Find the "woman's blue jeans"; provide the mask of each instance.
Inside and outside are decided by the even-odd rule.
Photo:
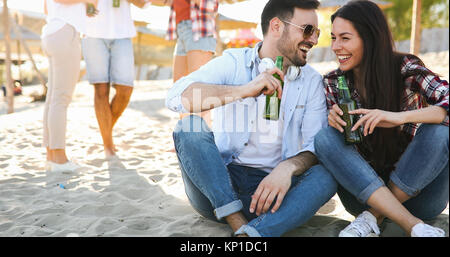
[[[258,169],[231,164],[226,167],[214,140],[214,136],[201,117],[194,115],[190,115],[179,121],[173,134],[174,141],[187,196],[191,204],[196,211],[206,218],[224,223],[223,218],[231,214],[241,211],[249,222],[238,230],[236,234],[246,233],[250,236],[280,236],[286,232],[303,224],[313,216],[319,208],[332,198],[337,189],[337,183],[324,167],[320,165],[314,166],[300,176],[293,176],[291,186],[280,207],[275,213],[268,212],[259,216],[249,212],[251,197],[261,181],[268,173]]]
[[[441,213],[447,206],[449,198],[449,127],[435,124],[421,124],[415,136],[397,163],[395,170],[391,172],[389,180],[405,193],[412,197],[402,204],[415,216],[424,220],[431,220]],[[348,212],[355,216],[370,208],[366,203],[368,198],[379,188],[385,185],[389,181],[383,181],[369,164],[363,159],[354,146],[345,145],[342,134],[331,126],[321,130],[315,137],[315,148],[318,159],[335,178],[339,184],[338,189],[338,194],[344,206]]]

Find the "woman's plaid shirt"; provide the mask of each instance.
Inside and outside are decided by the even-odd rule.
[[[447,112],[447,116],[441,124],[447,126],[449,125],[449,118],[448,114],[449,108],[449,85],[447,81],[441,80],[438,76],[432,75],[420,75],[406,76],[406,74],[415,74],[414,71],[430,71],[420,63],[418,59],[405,56],[401,68],[401,72],[404,78],[404,88],[401,106],[403,111],[414,110],[422,108],[428,105],[433,105],[443,107]],[[338,102],[338,88],[337,86],[338,70],[335,70],[325,75],[323,79],[327,102],[327,107],[329,111],[332,106]],[[403,125],[402,130],[413,137],[420,124],[407,123]],[[351,89],[351,95],[357,104],[358,108],[362,108],[360,98],[355,89]]]
[[[192,0],[190,2],[190,16],[192,23],[192,29],[194,42],[203,37],[211,36],[216,37],[216,28],[215,19],[218,12],[218,0],[200,0],[198,5]],[[169,25],[166,38],[168,40],[174,40],[177,38],[176,31],[176,14],[172,4],[169,20]]]

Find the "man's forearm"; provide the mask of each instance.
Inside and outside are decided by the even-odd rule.
[[[182,103],[184,108],[190,112],[195,113],[209,110],[232,102],[246,97],[245,90],[244,86],[236,86],[216,85],[212,84],[192,83],[182,94]]]
[[[287,169],[288,169],[292,172],[292,176],[298,176],[302,174],[313,166],[319,163],[316,157],[313,153],[309,151],[304,151],[306,152],[302,152],[297,155],[286,160],[279,164],[285,165]]]

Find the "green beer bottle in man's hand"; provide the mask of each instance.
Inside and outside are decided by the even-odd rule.
[[[113,7],[118,8],[120,7],[120,0],[113,0]]]
[[[268,120],[279,120],[280,106],[281,101],[278,97],[278,92],[276,91],[271,95],[267,95],[266,98],[265,110],[264,114],[264,118]],[[275,66],[282,71],[283,65],[283,57],[281,56],[277,56],[276,59]],[[284,83],[279,74],[275,73],[272,75],[281,82],[281,87],[283,90]]]
[[[354,144],[362,142],[362,135],[360,129],[353,131],[351,130],[354,125],[357,121],[357,115],[352,115],[347,112],[357,109],[356,102],[352,100],[350,94],[345,77],[346,76],[338,76],[338,83],[339,97],[338,106],[342,110],[343,114],[341,118],[346,122],[346,126],[344,128],[344,138],[346,144]]]

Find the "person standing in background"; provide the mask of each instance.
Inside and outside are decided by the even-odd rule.
[[[173,82],[174,82],[196,70],[209,61],[210,61],[215,53],[216,45],[216,28],[215,19],[218,13],[218,0],[150,0],[151,3],[162,5],[163,4],[171,7],[167,37],[168,40],[177,40],[174,52],[173,65]],[[210,111],[206,111],[199,114],[211,126]],[[180,114],[181,119],[188,114]]]
[[[86,62],[86,66],[89,83],[94,85],[95,89],[94,105],[97,119],[104,146],[105,154],[106,158],[114,157],[117,150],[113,141],[113,128],[117,121],[124,111],[128,104],[133,90],[134,74],[134,53],[131,38],[136,37],[136,32],[130,10],[130,2],[141,9],[146,4],[147,0],[120,0],[119,7],[113,7],[113,0],[99,0],[98,7],[98,15],[94,18],[90,19],[87,24],[86,35],[82,40],[82,49],[84,58]],[[115,89],[115,94],[111,101],[109,100],[111,84]]]
[[[43,125],[43,144],[47,150],[47,161],[45,167],[46,171],[72,171],[80,168],[80,165],[68,160],[65,149],[65,140],[67,121],[67,108],[71,101],[74,90],[80,74],[81,49],[80,42],[80,33],[84,33],[86,28],[86,11],[85,4],[89,3],[97,6],[98,0],[44,0],[44,9],[46,16],[46,24],[43,28],[41,36],[43,50],[47,56],[49,61],[48,88],[44,110]]]

